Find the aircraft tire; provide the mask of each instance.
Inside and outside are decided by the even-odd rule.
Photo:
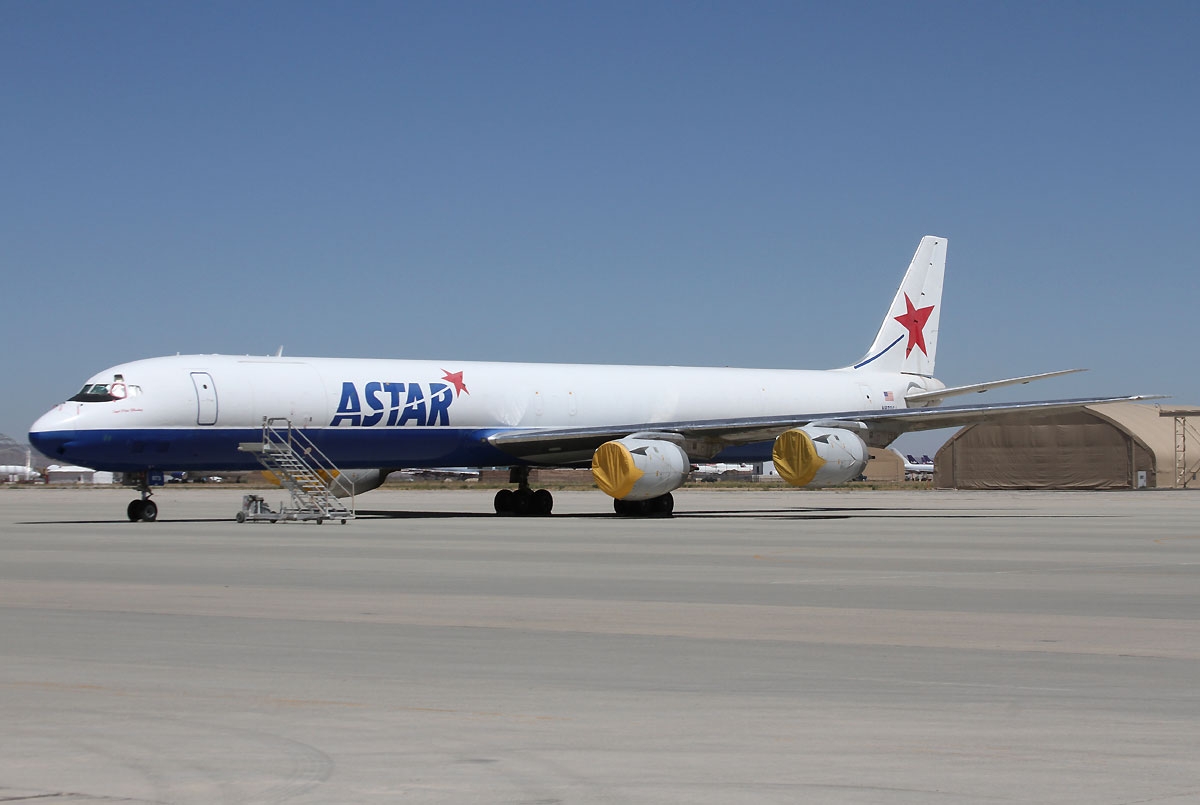
[[[514,490],[507,488],[499,489],[494,498],[494,506],[496,514],[510,514],[514,512]]]
[[[538,489],[533,494],[531,513],[541,516],[547,516],[552,513],[553,505],[553,498],[552,493],[545,489]]]
[[[246,520],[246,513],[243,511],[238,511],[235,517],[236,522],[240,523],[244,523]]]
[[[518,516],[526,516],[530,514],[534,511],[534,506],[533,491],[526,488],[515,490],[513,494],[513,501],[512,512]]]
[[[671,494],[667,494],[646,500],[630,500],[614,499],[614,510],[617,515],[627,517],[638,517],[671,516],[673,509],[673,498]]]
[[[143,503],[140,519],[145,522],[153,522],[157,520],[158,509],[157,505],[151,500],[144,500]]]
[[[141,499],[135,499],[128,504],[127,511],[127,517],[132,522],[136,522],[142,520],[142,515],[144,508],[145,501]]]

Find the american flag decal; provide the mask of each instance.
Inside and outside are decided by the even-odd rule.
[[[885,401],[892,402],[894,401],[894,396],[893,392],[889,391],[883,391],[883,398]]]

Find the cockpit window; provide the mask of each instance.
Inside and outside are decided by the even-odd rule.
[[[139,386],[129,385],[123,382],[116,382],[112,383],[86,384],[81,391],[68,400],[75,402],[108,402],[120,400],[133,396],[138,396],[142,393]]]

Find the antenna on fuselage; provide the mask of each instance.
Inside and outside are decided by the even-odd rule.
[[[276,353],[275,352],[275,357],[282,357],[284,348],[283,345],[280,345]]]

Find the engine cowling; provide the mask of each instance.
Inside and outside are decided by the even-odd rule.
[[[330,491],[338,498],[348,497],[351,493],[357,495],[377,488],[383,484],[390,470],[376,469],[360,469],[358,470],[341,470],[336,477],[329,481]]]
[[[826,486],[844,483],[860,476],[865,469],[869,458],[869,450],[865,442],[854,432],[841,428],[816,427],[812,425],[783,432],[775,441],[772,454],[776,470],[783,479],[793,486]]]
[[[690,472],[690,462],[687,454],[681,446],[671,441],[632,436],[602,444],[593,455],[592,472],[597,486],[608,495],[619,500],[647,500],[664,495],[682,486]]]
[[[342,498],[360,494],[377,488],[382,485],[391,470],[377,469],[362,469],[358,470],[340,470],[335,476],[323,471],[318,473],[335,497]],[[280,481],[274,473],[269,471],[263,471],[262,475],[266,480],[275,485],[281,485]]]

